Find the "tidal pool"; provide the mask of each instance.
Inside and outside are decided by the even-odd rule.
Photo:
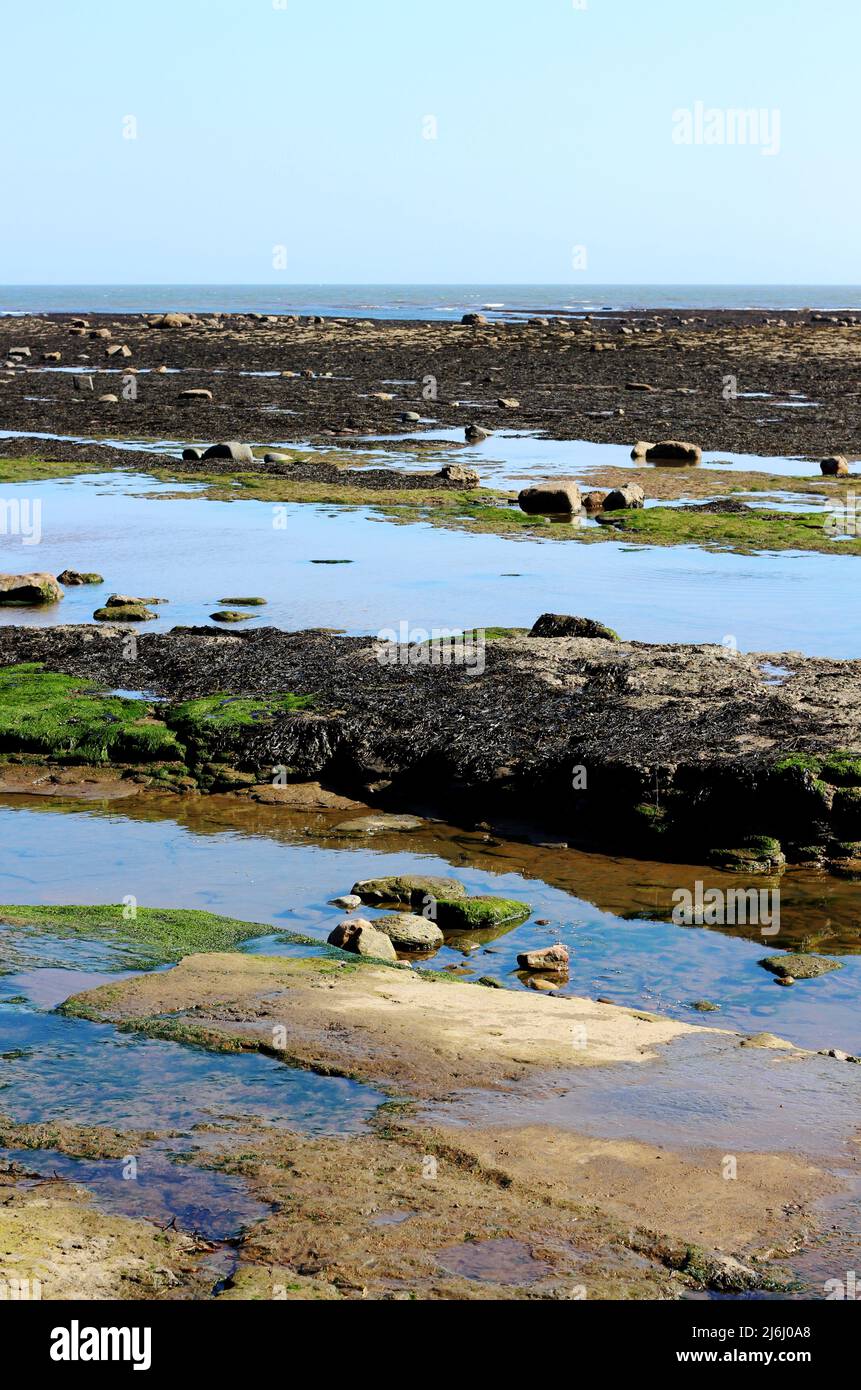
[[[702,880],[709,886],[744,887],[746,881],[697,866],[665,865],[496,841],[435,824],[422,833],[348,843],[325,840],[326,818],[316,817],[310,830],[299,816],[224,798],[131,802],[107,807],[55,801],[37,806],[21,797],[0,800],[0,903],[118,903],[131,894],[142,906],[198,908],[261,923],[261,935],[243,949],[270,954],[297,951],[278,938],[283,930],[305,934],[323,943],[344,914],[330,902],[361,879],[399,873],[453,874],[473,893],[494,893],[526,902],[533,910],[529,920],[509,931],[451,936],[430,962],[434,969],[454,968],[466,981],[489,977],[513,989],[529,987],[517,970],[517,954],[561,940],[571,950],[571,973],[564,991],[747,1033],[771,1031],[805,1047],[861,1053],[861,1017],[856,1006],[861,980],[861,937],[857,922],[858,886],[811,873],[789,872],[781,882],[781,932],[767,937],[758,926],[718,929],[676,926],[671,919],[674,891]],[[782,989],[759,963],[764,957],[802,946],[840,960],[842,970]],[[98,944],[76,943],[69,970],[118,970],[124,962]],[[27,993],[26,963],[16,959],[16,975],[0,976],[0,1001]],[[252,1073],[266,1090],[272,1077],[303,1105],[302,1083],[283,1070]],[[29,941],[34,963],[53,969],[67,962],[40,956],[49,948],[36,936]],[[692,1007],[703,1000],[718,1005],[720,1013],[701,1014]],[[12,935],[17,953],[28,949],[26,936]],[[26,1041],[28,1025],[18,1019],[14,1027]],[[251,1066],[271,1067],[261,1059],[244,1059]],[[53,1021],[62,1030],[71,1020]]]
[[[242,627],[267,625],[289,630],[324,626],[355,634],[374,634],[407,623],[411,629],[530,626],[543,611],[576,613],[604,621],[631,641],[721,643],[730,636],[742,651],[796,651],[828,657],[861,657],[861,627],[847,623],[844,606],[821,601],[826,592],[852,592],[858,562],[852,555],[785,552],[744,555],[682,546],[665,548],[612,540],[598,543],[472,535],[427,524],[396,525],[371,509],[292,504],[281,508],[260,501],[215,502],[199,497],[199,484],[167,485],[136,475],[108,474],[3,487],[2,500],[41,506],[39,545],[15,535],[4,541],[4,567],[10,571],[79,569],[103,574],[104,585],[69,588],[62,603],[43,609],[2,607],[0,622],[37,625],[86,623],[112,592],[167,599],[145,631],[207,622],[226,596],[249,593],[269,600]],[[352,561],[341,566],[313,562],[333,559]]]

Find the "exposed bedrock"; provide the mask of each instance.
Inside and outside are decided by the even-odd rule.
[[[767,870],[819,856],[852,864],[861,854],[861,662],[728,653],[719,647],[655,646],[588,638],[510,636],[461,649],[447,665],[433,647],[394,647],[317,632],[287,634],[270,628],[227,635],[200,628],[141,635],[131,649],[122,629],[9,627],[0,630],[0,666],[40,661],[49,669],[107,686],[154,692],[173,702],[154,711],[175,732],[191,771],[215,759],[268,778],[280,767],[290,780],[316,780],[393,810],[416,810],[465,824],[487,821],[511,834],[536,829],[563,843],[647,847],[658,857],[708,853],[724,866],[760,864]],[[176,704],[215,696],[220,700],[177,711]],[[2,752],[17,751],[7,737]],[[787,672],[775,684],[775,666]]]

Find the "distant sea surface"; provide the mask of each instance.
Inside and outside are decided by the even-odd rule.
[[[456,320],[464,313],[477,310],[502,318],[555,313],[577,314],[605,310],[650,310],[757,309],[783,311],[806,308],[824,311],[861,310],[861,286],[694,285],[292,285],[54,285],[0,286],[0,315],[55,312],[92,313],[153,313],[174,310],[198,313],[241,313],[292,314],[366,318]]]

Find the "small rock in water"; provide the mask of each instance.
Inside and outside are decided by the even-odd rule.
[[[328,938],[328,944],[353,954],[393,962],[397,962],[397,954],[390,938],[384,933],[377,930],[367,919],[350,919],[338,925]]]
[[[424,917],[405,913],[399,913],[382,917],[374,922],[375,928],[388,936],[397,950],[405,952],[436,952],[444,943],[444,936],[439,927],[432,921]]]
[[[609,492],[604,500],[603,511],[637,509],[643,509],[645,501],[645,494],[642,488],[636,484],[630,484]]]
[[[759,964],[765,969],[783,979],[802,980],[810,980],[843,968],[842,963],[822,957],[808,954],[789,954],[762,959]]]
[[[86,585],[96,585],[104,582],[103,577],[95,572],[78,572],[67,568],[57,578],[57,583],[72,587]]]
[[[472,424],[465,428],[465,438],[467,443],[480,443],[490,437],[490,432],[482,427]]]
[[[486,316],[480,313],[471,312],[463,315],[461,322],[463,326],[486,326],[489,322]]]
[[[557,944],[550,947],[535,951],[530,951],[517,956],[518,964],[521,970],[532,972],[562,974],[568,971],[570,964],[570,951],[563,945]]]
[[[700,464],[702,460],[702,449],[698,446],[688,442],[673,440],[658,442],[648,450],[646,457],[649,462],[657,462]]]
[[[351,894],[333,899],[331,905],[347,911],[354,911],[362,906],[362,899],[357,895]]]
[[[251,614],[228,610],[219,610],[210,615],[211,620],[223,624],[236,624],[251,620]]]
[[[705,1013],[719,1012],[722,1007],[707,1000],[701,1000],[693,1003],[691,1007],[698,1012]]]

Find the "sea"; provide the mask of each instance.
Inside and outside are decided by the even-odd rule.
[[[861,285],[669,285],[665,284],[551,285],[287,285],[273,284],[258,285],[0,285],[0,316],[55,312],[116,314],[165,312],[295,314],[399,320],[457,320],[466,312],[482,311],[490,317],[513,320],[536,315],[578,315],[603,311],[670,310],[689,311],[713,309],[787,311],[808,309],[829,312],[861,310]]]

